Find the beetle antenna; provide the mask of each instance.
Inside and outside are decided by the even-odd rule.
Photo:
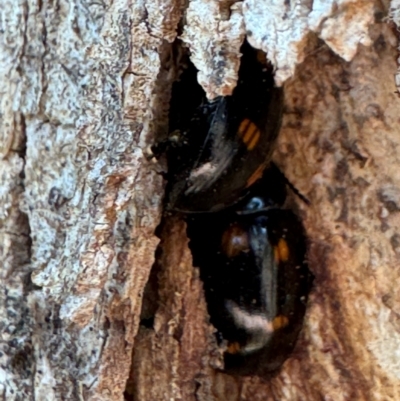
[[[311,204],[310,200],[299,191],[294,185],[276,165],[274,162],[271,162],[271,165],[275,166],[281,175],[284,180],[286,184],[292,191],[297,196],[308,206],[312,205]]]

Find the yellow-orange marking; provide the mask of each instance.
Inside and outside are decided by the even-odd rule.
[[[259,140],[260,136],[260,132],[257,128],[257,130],[254,134],[254,135],[251,140],[249,144],[248,142],[247,148],[249,152],[250,151],[254,149],[254,148],[257,144]]]
[[[237,342],[231,342],[233,343],[229,343],[227,348],[227,352],[231,354],[235,354],[239,352],[240,352],[241,348],[240,344]]]
[[[277,315],[273,320],[273,329],[276,330],[286,327],[288,325],[289,321],[287,317],[283,315]]]
[[[240,124],[238,130],[238,136],[242,139],[246,146],[249,151],[251,151],[257,144],[259,140],[260,136],[260,132],[257,127],[253,122],[248,119],[244,119]]]
[[[281,238],[278,243],[274,248],[274,256],[275,260],[277,263],[282,262],[286,262],[289,258],[289,248],[287,243],[285,239]]]
[[[278,243],[279,255],[281,261],[286,262],[289,258],[289,248],[287,243],[285,239],[281,238]]]
[[[249,249],[249,245],[247,232],[241,227],[237,224],[234,224],[227,229],[223,234],[222,239],[222,248],[226,255],[230,258],[236,257],[238,255],[242,252],[247,252]]]
[[[239,128],[238,129],[238,134],[241,139],[243,135],[247,130],[248,128],[251,123],[251,121],[247,119],[244,119],[240,124]]]
[[[262,177],[264,170],[266,166],[265,164],[261,164],[255,171],[248,179],[246,183],[246,188],[250,187],[252,185],[259,179]]]
[[[250,122],[245,132],[244,133],[243,141],[247,144],[252,140],[253,136],[258,129],[257,128],[252,122]]]

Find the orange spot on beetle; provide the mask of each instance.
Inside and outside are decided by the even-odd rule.
[[[245,119],[240,123],[237,134],[243,141],[246,146],[248,151],[250,151],[254,149],[258,142],[260,137],[260,132],[256,125],[251,121],[249,119]]]
[[[254,149],[258,142],[260,138],[260,132],[257,128],[257,130],[251,140],[247,147],[248,151],[250,151]]]
[[[240,352],[241,348],[240,344],[237,342],[233,342],[228,344],[227,350],[226,352],[231,354],[235,354]]]
[[[254,184],[257,180],[261,178],[265,169],[266,165],[264,163],[260,165],[248,179],[246,183],[246,188],[247,188]]]
[[[285,239],[281,238],[278,243],[279,255],[280,261],[284,262],[288,261],[289,257],[289,247]]]
[[[274,257],[276,262],[278,263],[283,262],[287,262],[289,258],[289,248],[287,243],[285,239],[281,238],[280,238],[277,245],[275,246],[274,247]]]
[[[249,249],[249,244],[248,235],[246,231],[241,227],[237,224],[233,224],[223,233],[222,240],[222,249],[226,255],[230,258],[237,256],[240,252],[247,252]]]
[[[289,323],[289,319],[286,316],[282,315],[277,315],[273,320],[273,329],[276,330],[286,327]]]
[[[244,119],[240,124],[237,133],[240,138],[242,138],[245,133],[247,132],[248,128],[251,123],[251,121],[247,119]]]
[[[251,122],[250,122],[247,127],[246,131],[244,133],[243,141],[247,146],[252,139],[255,134],[258,130],[256,126]]]

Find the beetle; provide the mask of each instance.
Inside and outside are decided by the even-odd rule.
[[[227,345],[224,355],[225,372],[244,375],[255,374],[263,376],[277,372],[294,348],[298,336],[301,329],[312,279],[306,260],[306,238],[302,223],[292,211],[282,207],[286,198],[286,183],[276,166],[266,169],[262,178],[238,204],[217,213],[187,216],[188,233],[194,266],[199,267],[211,322]]]
[[[246,41],[241,48],[242,56],[238,76],[238,83],[231,96],[219,97],[212,101],[207,100],[204,92],[197,82],[195,69],[192,64],[183,72],[179,81],[173,86],[169,120],[169,135],[167,148],[168,174],[166,209],[184,212],[211,212],[221,210],[235,203],[245,195],[252,184],[260,178],[264,170],[269,164],[281,123],[283,104],[283,93],[281,88],[274,87],[273,70],[265,61],[265,54],[253,48]],[[153,147],[154,154],[163,146]]]

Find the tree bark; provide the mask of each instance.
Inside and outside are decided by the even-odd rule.
[[[242,3],[193,0],[188,4],[174,0],[139,2],[40,2],[3,0],[1,9],[0,168],[0,317],[0,394],[4,400],[254,400],[400,400],[400,300],[396,286],[400,275],[400,142],[399,127],[400,105],[394,81],[398,43],[395,24],[400,22],[400,2],[349,0],[278,2],[248,0]],[[285,88],[285,115],[274,159],[291,182],[311,201],[310,207],[293,197],[293,206],[304,221],[309,245],[308,260],[315,279],[301,336],[295,350],[275,379],[232,377],[221,372],[221,357],[208,316],[198,269],[193,267],[183,219],[172,217],[161,219],[164,184],[161,173],[166,166],[147,161],[144,151],[158,135],[166,133],[170,89],[177,72],[171,54],[178,28],[199,72],[198,79],[210,98],[231,93],[237,78],[239,47],[246,34],[251,44],[264,50],[276,68],[276,81]],[[149,315],[154,324],[145,324]]]

